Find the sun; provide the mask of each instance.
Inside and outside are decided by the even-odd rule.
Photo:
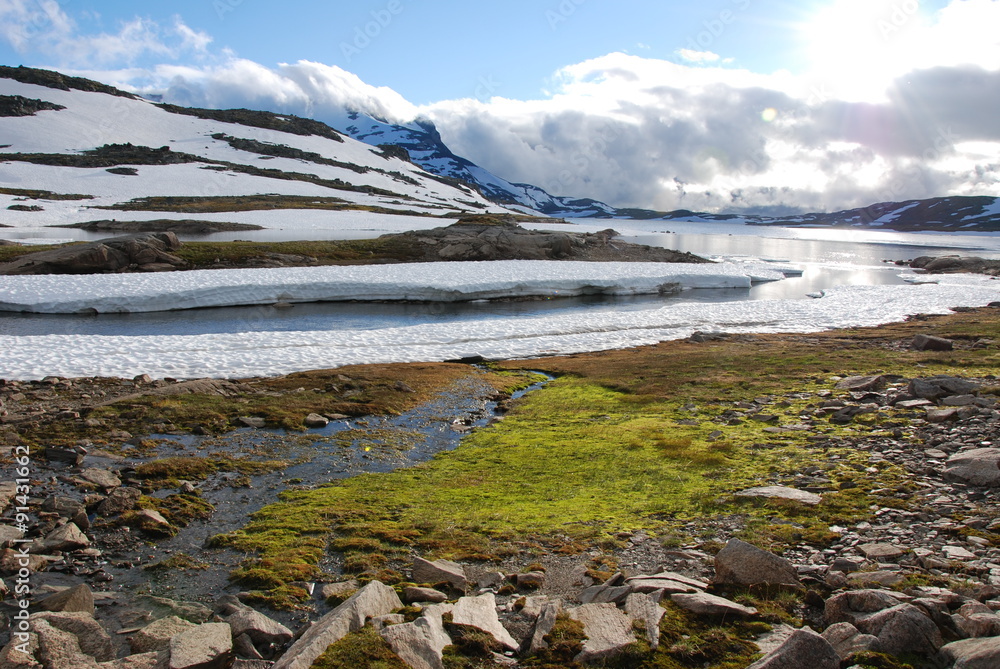
[[[883,98],[893,78],[908,70],[915,48],[919,48],[918,37],[924,19],[917,0],[834,0],[826,3],[799,26],[799,35],[811,75],[822,88],[842,98],[863,101],[876,101]]]

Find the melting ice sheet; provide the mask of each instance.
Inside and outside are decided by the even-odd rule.
[[[158,274],[54,275],[3,277],[0,281],[0,311],[43,313],[127,313],[296,302],[363,300],[455,301],[517,297],[549,297],[593,294],[614,295],[654,294],[679,288],[748,288],[753,283],[779,280],[798,270],[758,262],[698,264],[561,262],[553,261],[495,261],[297,268],[188,271]]]
[[[683,303],[647,309],[469,321],[465,323],[429,324],[361,331],[263,332],[185,336],[141,336],[137,337],[56,335],[0,338],[0,378],[35,379],[50,374],[64,376],[133,376],[145,372],[154,377],[247,377],[364,363],[436,361],[476,355],[492,358],[528,357],[621,348],[686,337],[698,330],[735,333],[810,332],[839,327],[870,326],[901,320],[916,313],[946,313],[955,306],[982,306],[1000,299],[1000,281],[988,277],[968,275],[941,276],[937,284],[877,286],[845,286],[827,290],[820,299],[743,301],[719,303]]]

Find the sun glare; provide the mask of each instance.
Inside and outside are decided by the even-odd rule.
[[[834,0],[820,9],[800,27],[800,34],[811,72],[818,86],[834,95],[850,99],[875,101],[883,97],[886,89],[894,77],[906,71],[923,19],[918,0]]]

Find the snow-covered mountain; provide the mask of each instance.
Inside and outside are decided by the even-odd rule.
[[[711,214],[682,210],[663,212],[633,208],[618,208],[592,199],[555,196],[536,186],[508,181],[452,152],[446,145],[432,122],[422,119],[408,124],[392,124],[358,112],[348,112],[341,121],[333,121],[337,129],[361,141],[376,146],[393,145],[405,149],[413,161],[430,172],[473,185],[485,196],[493,201],[554,217],[745,223],[755,225],[865,227],[898,230],[961,230],[1000,231],[1000,199],[992,197],[947,197],[918,201],[880,203],[864,208],[828,213],[814,213],[784,217],[735,214]]]
[[[342,135],[323,123],[298,117],[245,110],[199,110],[158,104],[91,81],[34,69],[0,67],[0,225],[19,227],[61,225],[104,219],[145,220],[152,218],[212,218],[233,223],[269,221],[268,227],[312,217],[321,225],[335,227],[341,215],[428,217],[453,217],[468,213],[509,212],[467,184],[433,175],[392,151],[384,151]]]

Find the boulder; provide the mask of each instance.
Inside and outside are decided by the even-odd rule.
[[[995,669],[1000,666],[1000,637],[992,637],[990,638],[961,640],[945,645],[941,650],[940,655],[951,669]]]
[[[671,572],[662,572],[657,574],[645,576],[638,576],[627,579],[624,583],[634,592],[650,593],[661,589],[665,594],[682,593],[693,593],[706,590],[709,586],[708,582],[702,581]]]
[[[419,557],[415,557],[412,566],[412,580],[419,584],[434,584],[442,582],[448,582],[457,590],[463,592],[468,588],[468,583],[464,568],[461,564],[446,560],[439,560],[432,562]]]
[[[324,416],[315,413],[311,413],[306,416],[303,422],[307,428],[323,428],[330,424],[330,420]]]
[[[163,264],[178,268],[187,263],[169,252],[182,246],[173,232],[156,233],[122,236],[89,243],[64,246],[54,249],[25,255],[5,264],[0,264],[0,275],[77,274],[114,273],[138,269],[140,265]]]
[[[81,652],[92,657],[99,662],[114,660],[116,653],[115,646],[110,637],[91,614],[80,612],[43,612],[31,616],[32,621],[44,620],[54,628],[74,635],[77,639]]]
[[[116,516],[135,508],[142,494],[141,490],[137,488],[124,486],[126,487],[119,487],[112,491],[106,499],[98,506],[97,511],[99,515],[106,517]]]
[[[455,604],[452,610],[452,619],[454,623],[474,627],[488,633],[507,650],[514,650],[518,649],[518,644],[500,622],[497,614],[495,597],[493,593],[488,593],[475,597],[462,597]]]
[[[877,637],[883,652],[895,655],[911,653],[927,657],[934,656],[944,643],[937,625],[918,608],[910,604],[901,604],[860,618],[855,626],[863,632]]]
[[[569,616],[583,624],[587,638],[583,643],[583,650],[573,659],[584,664],[618,656],[629,644],[636,642],[636,638],[632,630],[632,620],[614,604],[586,604],[566,611]]]
[[[452,641],[444,629],[440,615],[424,615],[411,623],[384,627],[380,632],[381,637],[387,642],[396,654],[413,669],[443,669],[442,655],[444,647],[451,645]]]
[[[840,593],[832,597],[825,602],[824,620],[827,625],[843,622],[851,623],[857,626],[859,620],[865,615],[897,606],[902,603],[901,599],[888,591],[880,590],[857,590]]]
[[[939,337],[921,334],[917,334],[913,339],[911,343],[911,348],[918,351],[951,351],[954,347],[954,341]]]
[[[372,581],[310,627],[282,656],[274,665],[273,669],[308,669],[313,663],[328,647],[348,634],[362,628],[367,618],[388,614],[402,607],[402,603],[394,590],[378,581]]]
[[[875,391],[884,389],[886,385],[886,378],[882,375],[874,376],[853,376],[844,378],[836,384],[835,388],[839,390],[846,390],[854,392]]]
[[[170,639],[168,669],[228,669],[233,660],[231,627],[226,623],[205,623],[181,632]]]
[[[897,545],[880,542],[861,544],[857,547],[864,555],[867,559],[882,562],[888,562],[896,560],[906,554],[906,549]]]
[[[279,647],[292,640],[294,635],[292,631],[282,624],[251,608],[246,608],[230,615],[225,621],[231,626],[234,638],[244,634],[248,635],[256,647],[273,645]]]
[[[176,533],[176,529],[158,511],[151,509],[140,509],[133,514],[130,514],[127,518],[127,523],[143,532],[156,536],[171,536]]]
[[[196,627],[195,624],[175,616],[167,616],[153,622],[134,633],[129,639],[130,647],[133,653],[144,653],[169,650],[170,639],[180,633]]]
[[[946,480],[979,486],[988,486],[993,487],[1000,486],[1000,448],[979,448],[958,453],[949,458],[946,463],[943,475]]]
[[[38,611],[61,612],[81,612],[93,616],[95,612],[95,602],[93,594],[88,584],[82,583],[49,596],[37,602],[36,607]]]
[[[801,629],[795,631],[777,648],[761,659],[749,666],[748,669],[841,669],[841,660],[834,648],[826,639],[810,630]]]
[[[715,582],[721,584],[748,586],[759,585],[770,585],[798,586],[799,582],[795,567],[787,560],[737,539],[731,539],[723,549],[715,556]]]
[[[60,630],[45,620],[36,620],[31,628],[38,638],[38,649],[35,656],[46,669],[99,669],[96,659],[82,651],[78,638],[74,634]]]
[[[584,604],[595,603],[613,603],[617,605],[624,604],[629,595],[633,593],[633,588],[628,585],[624,586],[616,586],[596,585],[585,589],[578,596],[579,601]],[[654,592],[658,590],[655,588],[651,589],[636,589],[635,592],[642,593]]]
[[[121,481],[119,477],[109,470],[97,468],[86,468],[80,472],[79,477],[85,482],[106,490],[110,490],[121,485]]]
[[[403,600],[408,603],[424,602],[431,603],[441,603],[447,601],[448,597],[445,593],[439,591],[432,588],[420,587],[411,587],[404,588],[403,596]]]
[[[820,504],[823,498],[820,495],[784,486],[764,486],[747,489],[736,493],[737,497],[784,499],[798,502],[812,506]]]
[[[634,593],[629,595],[625,603],[625,611],[631,620],[641,624],[645,629],[646,637],[652,650],[656,650],[659,645],[659,623],[667,611],[659,605],[657,598],[650,595],[641,593]],[[681,595],[676,596],[696,596],[696,595]]]
[[[80,502],[74,499],[58,496],[50,496],[44,500],[41,506],[42,510],[51,513],[56,513],[60,516],[74,522],[79,528],[86,530],[89,526],[89,521],[85,506]]]
[[[881,646],[878,638],[872,635],[861,633],[854,625],[845,622],[832,624],[822,633],[823,638],[827,640],[834,648],[840,658],[845,660],[852,655],[861,652],[881,652]]]
[[[69,552],[86,548],[90,545],[90,541],[74,522],[68,522],[49,533],[42,540],[32,547],[33,550],[42,553]]]
[[[699,615],[705,616],[735,618],[743,618],[756,615],[757,609],[741,605],[724,598],[706,593],[699,593],[689,594],[679,593],[671,595],[671,600],[680,607]]]

